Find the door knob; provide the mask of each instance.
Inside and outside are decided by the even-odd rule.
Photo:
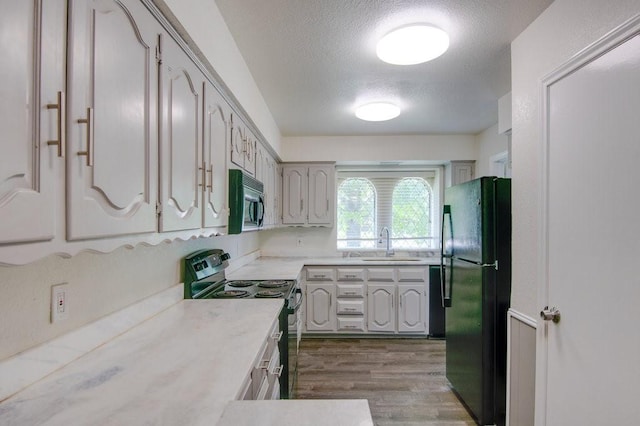
[[[560,320],[561,316],[559,309],[553,306],[550,310],[548,306],[544,306],[546,307],[540,312],[540,317],[545,321],[551,321],[557,324]]]

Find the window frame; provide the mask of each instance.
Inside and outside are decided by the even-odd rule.
[[[393,218],[392,212],[393,208],[393,190],[401,179],[405,178],[418,177],[426,180],[432,192],[430,209],[431,227],[431,243],[428,248],[400,248],[396,250],[414,252],[435,251],[439,250],[440,240],[441,207],[443,198],[444,187],[443,178],[445,169],[441,166],[429,166],[394,167],[370,166],[361,167],[353,166],[337,166],[336,171],[336,198],[339,198],[339,187],[346,178],[368,178],[374,186],[376,194],[374,217],[375,230],[374,237],[375,241],[374,248],[352,247],[345,247],[349,239],[338,239],[338,202],[336,202],[336,218],[335,247],[339,252],[358,251],[379,251],[385,249],[386,241],[379,243],[379,233],[383,226],[389,227],[393,242],[393,230],[392,226]],[[386,188],[387,195],[382,195],[383,199],[380,199],[379,188],[376,184],[376,179],[396,179],[394,185]],[[346,243],[340,247],[341,241]]]

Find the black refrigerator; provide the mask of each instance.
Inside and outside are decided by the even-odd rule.
[[[441,268],[442,302],[446,309],[445,331],[446,335],[446,375],[457,395],[480,425],[504,425],[506,413],[506,369],[507,313],[510,303],[511,281],[511,182],[509,178],[483,177],[445,189],[445,204],[443,208]]]

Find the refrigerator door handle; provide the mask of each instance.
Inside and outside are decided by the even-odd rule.
[[[498,271],[498,260],[497,260],[492,263],[483,263],[466,259],[462,258],[458,258],[458,260],[460,260],[464,262],[476,265],[482,267],[488,267],[493,268]]]
[[[446,276],[445,259],[450,259],[451,263],[453,258],[453,253],[445,253],[445,239],[444,237],[445,221],[448,215],[449,223],[449,227],[451,234],[453,234],[451,212],[451,205],[444,205],[443,210],[441,228],[441,251],[440,274],[441,296],[441,303],[443,308],[451,307],[451,288],[449,288],[449,295],[446,294]],[[453,235],[451,235],[452,239]]]

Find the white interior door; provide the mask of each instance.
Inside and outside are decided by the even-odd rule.
[[[640,276],[637,269],[640,256],[640,167],[640,36],[635,35],[640,29],[639,18],[583,53],[546,80],[546,167],[543,260],[547,283],[541,294],[541,305],[558,306],[561,315],[559,322],[545,321],[538,331],[538,384],[541,388],[536,401],[536,425],[636,425],[640,418],[637,387],[640,380],[640,339],[637,327],[640,323]]]

